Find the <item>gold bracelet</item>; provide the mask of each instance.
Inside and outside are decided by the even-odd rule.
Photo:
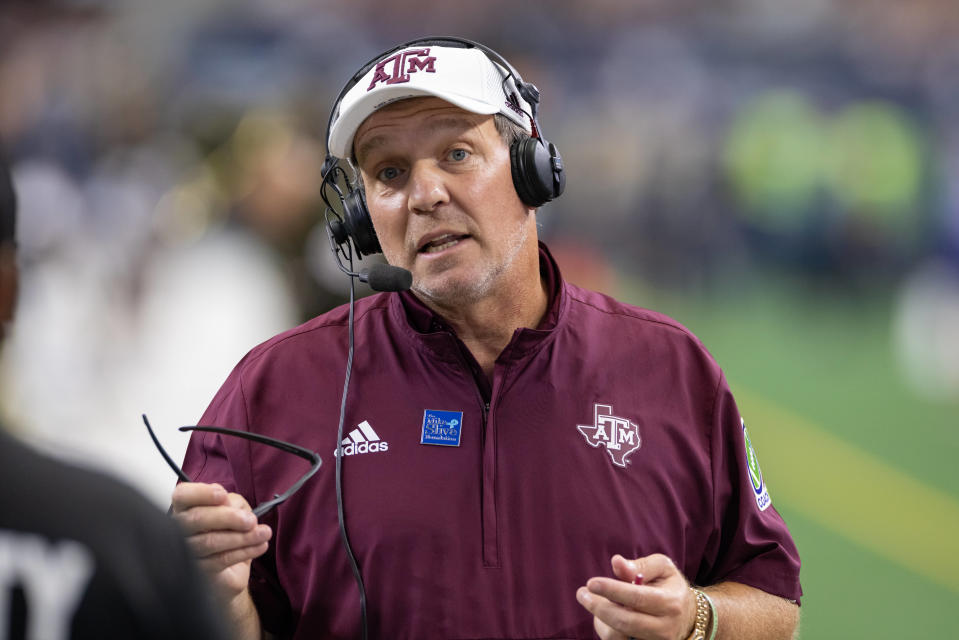
[[[698,589],[690,587],[696,599],[696,615],[692,632],[687,640],[706,640],[706,633],[709,626],[711,615],[710,601],[704,593]]]
[[[715,640],[717,634],[718,624],[718,614],[713,600],[706,592],[702,592],[709,604],[710,608],[710,616],[711,620],[710,627],[710,632],[707,640]]]

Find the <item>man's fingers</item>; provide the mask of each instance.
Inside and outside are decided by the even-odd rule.
[[[197,558],[206,558],[227,552],[236,549],[258,545],[269,540],[272,534],[270,527],[266,525],[259,525],[254,529],[245,532],[227,531],[209,531],[189,536],[186,541]]]
[[[581,605],[594,615],[596,619],[620,634],[639,638],[648,637],[659,637],[663,624],[662,619],[642,612],[631,610],[594,593],[585,587],[581,587],[577,592],[576,596]],[[594,629],[603,637],[600,626],[594,623]]]
[[[600,640],[622,640],[624,634],[621,634],[594,615],[593,619],[594,629]]]
[[[233,549],[219,554],[200,559],[199,562],[201,568],[209,574],[215,574],[234,565],[252,560],[266,552],[268,548],[268,543],[264,542],[259,544],[237,549]]]
[[[180,512],[196,506],[213,506],[225,504],[228,499],[228,493],[220,484],[192,483],[179,483],[174,489],[171,501],[172,509],[174,513]]]
[[[635,561],[624,558],[622,555],[616,554],[611,558],[611,565],[615,576],[621,580],[632,583],[638,575],[642,573]],[[647,577],[643,573],[643,582],[648,583]]]
[[[620,580],[601,578],[591,578],[587,583],[587,588],[590,593],[632,610],[655,616],[662,616],[671,614],[676,607],[670,603],[670,599],[662,590],[654,587],[638,586]]]
[[[229,493],[227,497],[228,504],[238,509],[250,511],[252,512],[252,508],[244,497],[237,493]]]
[[[653,554],[648,556],[637,558],[632,562],[638,572],[644,575],[644,583],[648,584],[666,579],[679,573],[674,563],[668,556],[661,554]],[[618,556],[623,562],[616,562],[614,555],[613,567],[618,576],[617,565],[619,565],[621,570],[630,562]]]
[[[253,530],[257,523],[256,516],[250,511],[228,506],[219,506],[215,507],[194,507],[185,511],[174,512],[173,517],[187,533],[192,534],[202,533],[208,531],[237,531],[244,532]]]

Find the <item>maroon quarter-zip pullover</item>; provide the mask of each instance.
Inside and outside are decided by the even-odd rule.
[[[592,617],[576,601],[575,590],[593,576],[611,574],[610,557],[666,553],[693,584],[706,585],[732,580],[799,601],[799,555],[783,521],[773,506],[745,427],[720,368],[694,335],[671,319],[565,283],[547,249],[541,247],[541,270],[551,293],[549,311],[538,329],[518,329],[496,363],[491,385],[453,332],[410,294],[376,294],[356,302],[354,366],[346,411],[343,480],[346,524],[366,587],[371,638],[409,639],[593,638]],[[356,638],[361,634],[358,592],[338,532],[334,476],[338,416],[347,356],[348,312],[341,306],[254,348],[236,367],[203,416],[202,423],[265,433],[319,451],[326,464],[303,489],[262,519],[275,530],[267,554],[254,562],[251,589],[265,628],[297,639]],[[185,471],[200,482],[219,482],[256,504],[288,488],[305,470],[305,462],[274,449],[232,438],[196,433],[186,454]]]

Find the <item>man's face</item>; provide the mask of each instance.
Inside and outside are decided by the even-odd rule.
[[[536,244],[535,217],[519,199],[511,180],[509,150],[495,127],[493,117],[470,113],[437,98],[420,98],[401,101],[374,113],[359,128],[353,142],[357,161],[364,182],[368,207],[387,261],[412,271],[415,292],[442,305],[475,302],[525,275],[515,266],[517,257]]]

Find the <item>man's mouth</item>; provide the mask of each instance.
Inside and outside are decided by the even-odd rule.
[[[418,252],[427,254],[440,252],[453,246],[469,236],[468,234],[459,235],[449,234],[445,234],[426,243],[419,248]]]

